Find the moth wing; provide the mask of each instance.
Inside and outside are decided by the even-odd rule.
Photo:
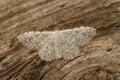
[[[60,31],[58,34],[58,35],[55,40],[56,40],[55,48],[56,54],[55,53],[56,58],[59,58],[64,57],[66,59],[72,59],[77,56],[78,56],[79,52],[79,47],[76,40],[77,40],[76,36],[76,32],[72,29],[67,29],[69,30]],[[57,57],[58,56],[60,57]]]
[[[47,36],[48,35],[47,37],[44,36],[44,40],[43,43],[44,43],[42,47],[39,51],[39,55],[41,59],[47,61],[51,61],[56,59],[55,56],[56,52],[55,51],[55,43],[54,39],[55,41],[55,36],[56,36],[54,32],[48,32]],[[46,34],[47,33],[43,32],[44,35]]]
[[[84,46],[88,44],[93,38],[96,34],[96,29],[95,29],[91,27],[80,27],[78,30],[77,36],[78,40],[79,47],[80,46]]]
[[[32,50],[36,50],[41,48],[44,40],[44,36],[43,33],[39,32],[35,32],[31,31],[32,32],[27,32],[18,36],[18,41],[22,43],[23,45]],[[46,34],[46,36],[47,36],[47,35]]]

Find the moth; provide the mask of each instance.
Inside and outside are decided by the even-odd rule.
[[[19,42],[20,42],[29,49],[32,50],[37,50],[39,51],[39,55],[41,59],[41,60],[50,61],[62,58],[69,59],[69,60],[74,58],[78,56],[79,56],[80,52],[79,48],[88,44],[93,38],[96,34],[96,29],[91,27],[81,27],[77,28],[69,29],[57,31],[42,31],[44,32],[37,31],[33,32],[35,31],[26,32],[22,34],[17,37]]]

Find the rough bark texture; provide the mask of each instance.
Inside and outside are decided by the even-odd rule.
[[[120,0],[0,0],[0,80],[120,80]],[[41,61],[38,55],[38,51],[31,51],[24,47],[22,44],[18,43],[17,39],[16,38],[18,35],[28,31],[38,31],[59,30],[77,27],[82,26],[82,25],[89,26],[96,28],[98,32],[97,35],[94,39],[89,45],[85,46],[82,50],[81,56],[78,57],[72,60],[66,60],[62,59],[53,61],[54,62],[49,62]]]

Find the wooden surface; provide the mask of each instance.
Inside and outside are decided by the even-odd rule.
[[[120,80],[120,0],[0,0],[0,79],[3,80]],[[97,31],[97,35],[91,43],[83,48],[82,49],[81,56],[78,57],[72,60],[68,60],[61,59],[50,62],[41,61],[41,60],[38,55],[38,51],[31,51],[18,42],[16,38],[19,35],[25,32],[32,31],[50,31],[67,29],[82,26],[82,25],[86,26],[90,26],[96,28],[98,32]]]

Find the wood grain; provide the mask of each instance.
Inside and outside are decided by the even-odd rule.
[[[120,25],[120,13],[119,9],[120,5],[120,0],[35,0],[0,0],[0,79],[3,80],[120,80]],[[68,29],[78,27],[83,25],[86,26],[90,26],[96,28],[98,32],[97,36],[95,38],[89,45],[82,48],[82,52],[80,56],[72,60],[68,60],[60,59],[49,63],[41,60],[38,55],[38,51],[30,51],[17,41],[17,36],[25,32],[32,31],[50,31]]]

